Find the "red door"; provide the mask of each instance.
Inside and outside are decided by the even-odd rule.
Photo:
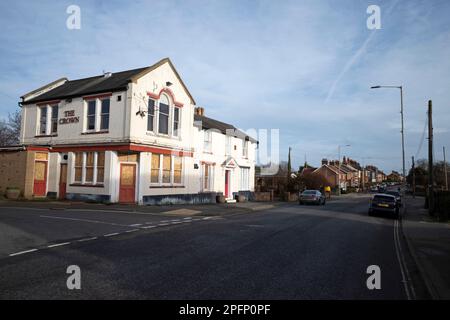
[[[47,174],[47,162],[45,161],[35,161],[34,176],[33,195],[36,196],[46,196],[46,186],[47,180],[46,182]]]
[[[229,196],[229,175],[230,171],[228,170],[226,170],[225,173],[225,198],[228,198]]]
[[[135,195],[136,173],[136,169],[135,171],[136,165],[134,164],[121,164],[120,171],[120,181],[119,198],[119,202],[124,203],[135,203]]]
[[[59,199],[63,200],[64,199],[65,199],[66,194],[67,176],[67,164],[61,164],[60,176],[59,191]]]

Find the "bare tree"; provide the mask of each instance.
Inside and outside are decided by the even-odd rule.
[[[8,117],[8,121],[0,120],[0,146],[7,146],[18,145],[20,141],[21,114],[19,110],[9,114]]]

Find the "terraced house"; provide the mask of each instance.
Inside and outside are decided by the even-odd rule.
[[[101,75],[77,80],[59,79],[21,97],[22,117],[21,144],[35,155],[33,170],[33,196],[51,196],[63,199],[73,199],[142,204],[215,202],[217,194],[221,193],[230,201],[238,194],[250,197],[254,187],[254,172],[257,141],[231,125],[206,117],[203,108],[197,107],[194,99],[170,61],[166,58],[149,67]]]

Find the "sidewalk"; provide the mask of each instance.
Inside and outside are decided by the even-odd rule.
[[[284,204],[280,202],[250,202],[219,204],[177,205],[163,205],[149,206],[130,204],[113,204],[91,203],[72,201],[53,201],[49,200],[41,201],[25,200],[21,201],[17,200],[0,200],[0,207],[20,207],[41,209],[66,210],[108,211],[115,212],[131,213],[157,215],[184,216],[200,215],[205,216],[216,216],[228,214],[251,212],[270,209]]]
[[[423,208],[424,204],[424,197],[419,197],[413,198],[409,196],[405,198],[406,207],[402,222],[403,229],[403,233],[411,253],[420,271],[421,275],[427,286],[429,292],[434,299],[450,299],[450,223],[440,223],[432,221],[429,216],[427,210]]]

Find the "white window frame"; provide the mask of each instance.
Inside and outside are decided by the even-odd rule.
[[[153,130],[148,130],[148,118],[147,121],[146,130],[147,134],[172,138],[180,139],[181,135],[182,119],[182,108],[175,105],[173,99],[168,94],[162,93],[160,97],[156,99],[149,97],[147,101],[147,117],[149,116],[148,111],[148,106],[149,100],[153,100],[155,104],[154,103],[153,126]],[[167,99],[169,107],[168,120],[168,133],[160,133],[160,125],[159,127],[161,111],[160,110],[161,98],[164,95]],[[177,134],[175,134],[174,129],[175,111],[176,107],[178,110],[178,127]]]
[[[56,132],[52,132],[52,120],[53,122],[52,113],[53,107],[57,107],[59,113],[59,104],[47,104],[43,105],[40,105],[36,108],[38,108],[37,117],[37,130],[36,134],[37,136],[41,136],[56,135],[57,131]],[[41,133],[41,118],[44,107],[46,110],[46,114],[45,131]],[[58,121],[58,117],[57,116],[56,121]]]
[[[106,152],[104,151],[92,151],[94,154],[93,173],[93,177],[92,182],[86,182],[86,165],[87,153],[89,152],[73,152],[73,161],[72,168],[73,172],[72,179],[71,179],[73,184],[79,184],[89,186],[93,186],[104,185],[104,181],[99,183],[97,183],[97,169],[98,153],[101,152],[105,152],[105,162],[106,162]],[[83,158],[82,161],[82,177],[81,181],[79,181],[75,180],[76,175],[75,174],[75,170],[76,158],[78,153],[81,153]],[[106,163],[104,163],[103,169],[104,171],[104,180],[105,178],[105,169]]]
[[[85,116],[85,122],[84,131],[87,132],[94,132],[98,131],[99,126],[98,116],[99,111],[98,108],[99,106],[98,99],[87,99],[89,100],[85,100],[85,111],[86,109]],[[93,129],[89,129],[89,104],[90,102],[94,102],[95,103],[94,110],[95,111],[94,116],[94,127]]]
[[[240,191],[248,191],[250,188],[250,168],[246,167],[241,167],[240,170],[240,177],[241,175],[240,184]]]
[[[174,155],[170,155],[170,181],[168,182],[163,182],[163,174],[164,170],[163,166],[164,160],[163,162],[164,156],[166,154],[154,153],[155,154],[159,156],[159,163],[158,182],[152,182],[151,179],[151,174],[152,170],[151,165],[151,160],[150,163],[150,184],[152,187],[155,186],[179,186],[183,185],[184,181],[184,175],[185,169],[184,162],[184,158],[180,156],[179,157],[181,160],[181,180],[179,183],[175,183],[174,180],[174,160],[175,156]],[[153,154],[151,154],[152,158]]]
[[[232,144],[232,137],[228,135],[225,135],[225,155],[230,156],[232,152],[231,148]]]
[[[214,165],[209,163],[203,163],[201,167],[202,169],[201,176],[202,178],[201,183],[201,187],[202,191],[212,191],[213,189],[213,179],[214,169]],[[205,186],[205,169],[206,165],[208,168],[208,183],[206,189]]]
[[[245,139],[243,140],[242,153],[242,157],[244,158],[248,158],[249,141]]]
[[[206,131],[203,131],[203,152],[208,153],[212,153],[212,131],[208,130],[204,130]]]

